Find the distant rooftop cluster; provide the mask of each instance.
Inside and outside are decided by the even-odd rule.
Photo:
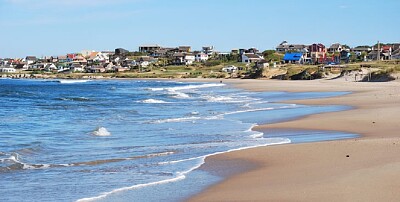
[[[215,50],[214,46],[205,46],[198,50],[192,50],[191,46],[184,45],[175,47],[165,47],[155,44],[142,45],[138,47],[137,51],[130,51],[123,48],[117,48],[113,51],[104,51],[84,50],[78,53],[69,53],[64,55],[52,56],[47,56],[39,58],[35,56],[27,56],[24,58],[8,58],[0,59],[0,72],[10,73],[24,71],[45,71],[57,73],[82,72],[92,73],[115,72],[121,72],[136,69],[140,71],[146,71],[153,66],[160,67],[165,67],[171,65],[184,65],[188,66],[198,63],[205,63],[209,61],[226,60],[241,62],[247,64],[254,63],[258,66],[268,66],[271,62],[280,63],[315,64],[337,63],[348,62],[355,58],[360,61],[377,60],[385,60],[400,59],[400,43],[378,44],[370,46],[366,45],[353,47],[338,43],[333,43],[328,47],[321,43],[307,44],[292,44],[284,41],[276,46],[275,50],[268,50],[261,52],[256,48],[249,48],[233,49],[229,52],[219,52]],[[268,53],[272,51],[277,54],[284,55],[279,59],[268,59],[263,57]]]
[[[377,44],[371,46],[367,45],[358,46],[354,47],[350,47],[347,45],[339,43],[333,43],[328,47],[320,43],[316,43],[308,45],[304,44],[291,44],[286,41],[284,41],[276,47],[276,52],[280,53],[285,54],[283,61],[287,63],[315,64],[350,62],[352,58],[354,58],[360,61],[385,60],[400,59],[400,43],[394,43],[382,44],[378,42]]]

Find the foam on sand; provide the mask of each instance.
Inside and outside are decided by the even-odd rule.
[[[95,131],[92,132],[92,135],[97,136],[111,136],[111,134],[106,128],[102,127],[98,127]]]
[[[229,150],[225,152],[218,152],[211,154],[198,157],[167,162],[160,163],[163,164],[173,164],[188,161],[195,160],[199,160],[199,163],[191,168],[185,171],[179,172],[176,173],[176,177],[164,180],[153,182],[143,184],[139,184],[127,187],[118,188],[108,192],[101,193],[100,195],[92,197],[84,198],[77,200],[77,202],[84,202],[95,201],[106,197],[112,194],[120,192],[125,191],[143,188],[144,187],[157,185],[169,183],[177,181],[184,180],[186,177],[186,175],[194,170],[198,169],[200,166],[204,164],[205,160],[207,157],[216,155],[224,153],[230,152],[257,147],[270,145],[285,144],[290,143],[290,140],[286,138],[268,138],[268,142],[262,145],[252,146],[235,149]]]

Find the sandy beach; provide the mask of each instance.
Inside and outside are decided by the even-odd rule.
[[[400,81],[381,83],[359,83],[340,80],[288,81],[256,80],[222,80],[232,84],[237,87],[253,91],[280,91],[303,92],[330,91],[347,91],[353,93],[339,97],[319,99],[289,101],[293,103],[315,105],[346,105],[355,107],[351,110],[338,112],[317,114],[290,121],[273,124],[257,126],[256,130],[267,132],[271,129],[296,129],[341,131],[359,134],[361,138],[313,143],[293,144],[262,147],[232,152],[207,158],[201,169],[209,170],[224,169],[220,162],[239,162],[253,165],[244,171],[231,175],[220,183],[210,187],[201,193],[193,197],[188,201],[398,201],[400,197],[400,129]],[[231,164],[227,163],[226,168]]]

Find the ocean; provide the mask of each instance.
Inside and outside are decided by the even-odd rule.
[[[346,106],[311,106],[281,103],[281,101],[300,99],[311,99],[344,95],[349,92],[310,92],[300,93],[278,92],[250,92],[221,83],[188,82],[144,80],[22,80],[0,79],[0,201],[172,201],[181,201],[210,185],[223,179],[222,177],[196,169],[203,163],[206,156],[241,149],[269,145],[351,138],[356,135],[332,131],[253,131],[252,128],[258,124],[272,123],[294,119],[311,114],[351,109]]]

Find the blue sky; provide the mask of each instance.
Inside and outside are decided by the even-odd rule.
[[[205,45],[214,45],[219,51],[228,51],[234,48],[243,48],[256,47],[262,50],[273,48],[282,41],[286,40],[290,43],[323,43],[327,45],[336,42],[347,44],[351,46],[362,45],[372,45],[378,40],[385,42],[400,42],[400,27],[398,21],[400,17],[400,0],[331,0],[327,1],[317,0],[211,0],[56,0],[0,0],[0,57],[24,57],[28,55],[44,56],[49,55],[57,55],[84,50],[111,50],[120,47],[133,51],[143,44],[158,44],[164,46],[190,45],[195,49],[199,49]]]

